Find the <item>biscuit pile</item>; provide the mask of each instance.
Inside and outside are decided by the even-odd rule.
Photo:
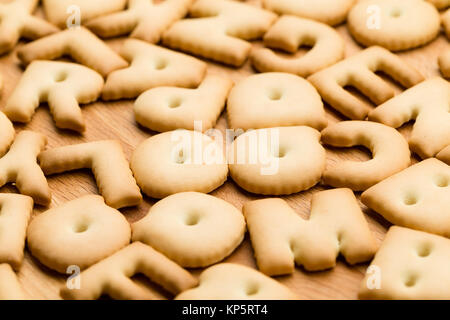
[[[450,0],[272,0],[250,1],[220,0],[42,0],[44,15],[34,14],[40,0],[16,0],[0,3],[0,55],[14,55],[25,70],[0,109],[0,187],[12,183],[20,193],[0,193],[0,299],[28,299],[26,284],[21,284],[17,275],[24,259],[25,246],[41,265],[63,275],[82,271],[62,286],[59,293],[63,299],[97,299],[104,295],[117,299],[157,299],[152,290],[133,281],[136,273],[144,276],[177,299],[300,299],[303,294],[292,291],[273,276],[293,274],[297,266],[314,273],[334,268],[340,254],[348,264],[371,263],[357,293],[361,299],[450,299],[450,82],[450,49],[443,50],[436,62],[443,77],[422,74],[395,52],[423,47],[440,35],[441,26],[450,39]],[[87,127],[81,106],[98,101],[113,101],[132,98],[135,126],[153,134],[136,146],[129,162],[119,140],[85,141]],[[46,177],[80,169],[91,169],[100,195],[88,194],[59,205],[52,203],[52,194]],[[79,143],[47,148],[47,138],[41,133],[24,129],[42,103],[47,103],[56,127],[79,138]],[[240,246],[248,231],[256,268],[222,262]],[[225,200],[209,194],[223,185],[228,179],[234,181],[239,195],[253,198],[243,203],[240,210]],[[257,73],[235,83],[226,73],[216,74],[209,69],[213,62],[236,69],[249,62]],[[311,191],[310,219],[302,219],[284,196],[302,193],[320,185]],[[380,246],[364,215],[371,211],[393,224]],[[143,219],[130,223],[118,209],[135,210],[145,196],[158,200]],[[329,162],[331,153],[358,146],[366,147],[372,155],[370,160],[357,161],[342,157]],[[349,56],[345,43],[335,27],[344,23],[353,40],[365,48]],[[227,127],[233,136],[222,137],[216,127],[225,108]],[[381,74],[387,75],[404,89],[399,93]],[[105,39],[125,37],[119,46],[111,46]],[[45,212],[33,215],[34,204],[44,206]],[[413,121],[410,133],[398,128]],[[193,268],[205,268],[197,278],[192,272]],[[0,87],[9,80],[0,75]],[[341,121],[329,121],[331,112]],[[21,37],[32,41],[21,44]],[[262,39],[261,45],[250,43]]]

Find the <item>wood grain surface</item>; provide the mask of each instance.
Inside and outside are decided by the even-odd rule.
[[[114,102],[98,102],[83,106],[82,110],[87,129],[83,135],[57,129],[54,124],[46,105],[40,106],[29,125],[15,125],[17,132],[27,129],[43,133],[48,137],[48,148],[104,139],[119,139],[128,159],[138,144],[156,133],[139,126],[135,121],[133,111],[133,100],[123,100]],[[340,256],[337,265],[334,269],[321,272],[307,272],[297,267],[294,274],[275,278],[297,293],[303,299],[356,299],[359,286],[368,264],[349,266]],[[60,299],[59,289],[65,282],[68,276],[58,274],[41,265],[26,249],[24,262],[18,274],[21,283],[30,299]],[[80,170],[47,177],[53,195],[51,208],[86,194],[99,193],[90,170]],[[439,74],[437,57],[445,49],[450,49],[446,37],[442,35],[427,46],[398,54],[406,61],[419,70],[428,78]],[[16,50],[11,53],[0,57],[0,73],[3,77],[4,85],[0,102],[0,111],[15,87],[23,71],[16,54]],[[241,189],[230,179],[222,186],[211,194],[231,203],[239,209],[248,201],[262,198],[248,193]],[[283,197],[303,218],[308,218],[312,194],[326,188],[320,185],[305,192],[289,196]],[[351,148],[345,149],[327,148],[327,164],[330,165],[342,159],[363,160],[369,159],[370,153],[362,148]],[[228,76],[237,82],[255,72],[248,61],[242,68],[234,69],[218,64],[208,62],[208,73]],[[252,249],[247,236],[244,241],[226,261],[256,267]],[[371,228],[380,243],[383,239],[384,235],[390,224],[379,215],[361,205]],[[130,223],[137,221],[146,215],[150,207],[155,203],[155,199],[146,197],[140,206],[121,210]],[[344,24],[336,28],[346,41],[346,56],[350,56],[363,49],[353,41]],[[326,105],[326,112],[330,123],[346,120]],[[124,37],[106,41],[116,51],[121,47]],[[216,127],[224,131],[227,126],[225,111],[221,116]],[[172,298],[154,286],[156,296],[162,298]],[[0,192],[18,192],[12,185],[0,188]],[[406,136],[410,133],[411,124],[407,124],[399,130]],[[36,205],[33,214],[37,215],[47,209]],[[143,285],[152,286],[137,275],[136,281]],[[259,0],[245,1],[259,7]],[[196,276],[202,270],[191,270]],[[254,42],[253,46],[260,46],[260,42]],[[36,15],[42,15],[40,8]],[[23,46],[23,41],[18,46]]]

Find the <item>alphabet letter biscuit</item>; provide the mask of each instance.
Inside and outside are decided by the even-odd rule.
[[[24,64],[28,64],[35,60],[51,60],[59,58],[63,56],[69,56],[74,60],[88,67],[93,69],[99,73],[104,77],[115,70],[127,67],[128,63],[124,60],[91,32],[87,29],[83,27],[68,29],[35,41],[24,46],[18,50],[18,56]]]
[[[33,210],[33,201],[31,197],[14,194],[8,194],[0,193],[0,263],[9,263],[14,269],[18,270],[23,260],[27,226]]]
[[[195,192],[185,192],[168,196],[154,205],[143,219],[133,224],[133,241],[140,241],[149,245],[182,266],[192,268],[205,267],[220,261],[232,253],[243,240],[246,226],[242,213],[229,203],[213,196]]]
[[[251,57],[252,63],[255,68],[261,72],[284,72],[293,73],[303,77],[306,77],[314,73],[331,65],[344,58],[344,42],[338,33],[332,28],[324,24],[312,20],[304,19],[292,16],[283,16],[271,27],[264,37],[264,43],[267,48],[254,48]],[[299,57],[291,56],[287,57],[283,57],[270,49],[279,49],[284,51],[293,55],[303,45],[308,45],[312,48],[306,53]]]
[[[142,199],[141,193],[134,179],[128,163],[122,150],[120,143],[114,140],[106,140],[59,147],[42,152],[39,156],[39,162],[45,174],[48,175],[84,168],[91,168],[94,175],[100,192],[108,205],[114,208],[120,208],[139,204]]]
[[[28,67],[8,100],[4,110],[5,113],[12,121],[26,123],[30,121],[35,111],[41,102],[48,102],[49,107],[58,128],[69,129],[80,132],[85,131],[85,125],[79,103],[89,103],[94,101],[100,96],[103,85],[103,78],[96,72],[86,67],[73,63],[49,61],[34,61]]]
[[[432,157],[445,147],[450,144],[450,82],[438,77],[427,80],[407,90],[401,94],[389,100],[369,113],[369,120],[379,122],[392,127],[397,128],[410,121],[415,120],[412,132],[409,138],[409,143],[410,149],[424,159]]]
[[[398,131],[390,127],[377,123],[366,121],[344,121],[331,125],[322,131],[322,143],[336,147],[351,147],[356,145],[360,145],[364,146],[370,150],[373,156],[371,160],[362,162],[358,161],[343,160],[333,166],[326,169],[323,176],[324,183],[335,187],[347,187],[353,190],[358,191],[364,190],[386,178],[406,168],[410,165],[410,153],[407,141],[404,138]]]
[[[449,217],[450,211],[450,167],[446,164],[434,158],[430,158],[414,165],[384,180],[365,191],[361,197],[361,201],[367,206],[380,214],[389,221],[397,225],[450,237],[450,221]]]
[[[162,2],[155,2],[155,0],[129,0],[128,5],[128,9],[124,11],[101,17],[89,21],[86,26],[95,33],[104,38],[113,37],[130,33],[130,37],[143,40],[151,43],[155,43],[159,42],[162,33],[176,21],[182,18],[186,15],[193,0],[166,0]]]
[[[450,240],[442,237],[393,225],[389,230],[380,248],[371,264],[380,270],[379,288],[369,288],[370,278],[374,275],[367,274],[360,286],[359,299],[394,299],[403,300],[410,299],[414,300],[421,299],[450,299],[450,274],[448,268],[450,261]]]
[[[61,273],[66,273],[68,266],[75,265],[84,269],[119,250],[129,244],[131,236],[131,229],[129,224],[122,214],[118,211],[105,205],[103,197],[94,195],[88,195],[83,197],[70,201],[56,208],[51,209],[33,218],[28,228],[27,235],[28,247],[33,255],[44,265]]]
[[[161,87],[150,89],[139,96],[134,105],[134,110],[136,121],[143,126],[155,131],[163,132],[172,130],[181,129],[194,130],[196,121],[202,124],[202,131],[206,131],[214,126],[225,106],[226,100],[233,83],[230,79],[212,75],[207,75],[203,81],[197,89],[193,89],[170,87]]]
[[[26,299],[25,294],[18,280],[16,275],[9,264],[0,264],[0,300],[22,300]]]
[[[10,51],[14,48],[21,37],[35,39],[57,32],[59,29],[51,24],[32,15],[33,11],[37,7],[39,0],[14,0],[12,1],[0,3],[0,16],[1,20],[0,29],[0,55]]]
[[[131,65],[127,68],[113,72],[108,76],[102,96],[106,100],[115,100],[125,98],[133,98],[138,96],[145,91],[154,87],[167,86],[172,86],[192,88],[198,86],[203,79],[206,72],[206,64],[195,58],[135,39],[127,39],[121,50],[121,54]]]
[[[0,111],[0,156],[4,155],[5,151],[6,152],[13,141],[15,136],[15,130],[12,123],[4,113]]]
[[[442,161],[450,165],[450,145],[449,145],[437,154],[436,157],[437,158]]]
[[[402,61],[399,57],[380,47],[371,47],[332,66],[316,73],[309,77],[308,79],[316,88],[324,100],[332,107],[349,118],[355,120],[364,120],[371,109],[369,105],[361,100],[355,97],[344,89],[345,86],[353,86],[366,96],[374,103],[378,105],[393,97],[395,93],[393,89],[383,80],[373,72],[383,71],[392,77],[406,88],[410,87],[424,80],[423,76],[417,71]]]
[[[90,300],[100,298],[101,294],[106,294],[115,299],[132,299],[141,300],[154,298],[154,295],[143,287],[136,284],[129,278],[138,273],[142,273],[151,280],[173,294],[177,294],[197,285],[198,281],[187,271],[160,253],[150,247],[139,242],[134,242],[116,253],[85,270],[80,274],[82,286],[77,290],[71,290],[64,286],[60,291],[61,295],[64,299]]]
[[[47,143],[46,137],[42,134],[24,130],[17,135],[7,154],[0,159],[0,187],[10,182],[14,182],[20,193],[32,197],[35,203],[42,205],[48,205],[51,200],[51,194],[44,174],[37,163],[37,157],[40,152],[44,150]]]
[[[251,44],[246,41],[259,38],[267,31],[276,18],[276,15],[268,11],[252,6],[234,1],[224,0],[197,0],[191,8],[190,14],[193,19],[185,19],[177,22],[170,27],[163,35],[163,43],[167,46],[237,67],[242,65],[250,54]]]
[[[353,264],[370,260],[377,250],[377,246],[353,192],[349,189],[333,189],[314,193],[311,204],[311,214],[309,220],[302,219],[284,200],[275,198],[252,201],[245,204],[243,210],[247,223],[258,267],[263,273],[273,276],[292,273],[296,264],[304,266],[307,271],[318,271],[334,267],[339,253],[343,255],[348,263]]]
[[[250,76],[241,81],[232,89],[228,98],[227,107],[228,121],[231,128],[244,130],[274,127],[281,126],[298,126],[303,125],[312,127],[319,130],[323,129],[327,124],[322,101],[320,96],[312,85],[305,80],[297,76],[285,73],[264,73]]]

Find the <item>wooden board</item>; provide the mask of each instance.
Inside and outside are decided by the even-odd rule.
[[[132,109],[133,103],[131,99],[114,102],[97,102],[83,107],[83,115],[86,121],[87,131],[82,135],[56,129],[46,106],[40,106],[29,125],[15,125],[16,130],[30,129],[45,134],[48,139],[48,148],[104,139],[119,139],[129,160],[136,145],[156,133],[136,125]],[[298,268],[293,275],[279,277],[275,278],[289,287],[304,299],[355,299],[361,281],[368,264],[349,266],[340,257],[336,268],[327,271],[310,273]],[[59,288],[65,283],[67,276],[58,274],[41,265],[26,250],[25,259],[18,276],[28,296],[33,299],[59,299]],[[89,170],[81,170],[73,172],[47,177],[53,195],[51,207],[55,207],[65,202],[90,193],[98,194],[98,190]],[[441,36],[425,47],[399,54],[403,59],[418,69],[428,78],[439,74],[437,59],[438,55],[449,46],[445,37]],[[15,87],[23,71],[15,51],[8,55],[0,57],[0,72],[4,80],[4,86],[0,101],[0,111]],[[230,179],[222,186],[211,194],[230,202],[240,210],[244,203],[261,197],[247,193],[241,189]],[[312,194],[325,188],[318,186],[305,192],[285,197],[289,204],[304,218],[309,217],[310,201]],[[367,151],[359,148],[341,149],[327,149],[327,163],[331,165],[341,159],[366,160],[371,156]],[[241,68],[235,69],[209,62],[207,72],[229,76],[236,82],[255,72],[248,62]],[[226,261],[255,267],[253,252],[247,236],[245,240],[240,246]],[[376,213],[366,208],[361,204],[371,228],[380,243],[390,224]],[[143,203],[138,207],[128,208],[121,210],[131,224],[145,216],[155,200],[145,197]],[[351,38],[344,24],[336,28],[346,41],[346,57],[362,50]],[[331,123],[345,119],[326,106],[327,116]],[[123,42],[123,38],[106,41],[114,50],[118,50]],[[227,127],[225,111],[221,116],[216,127],[223,130]],[[0,192],[17,192],[13,186],[0,187]],[[410,123],[399,130],[406,135],[410,132]],[[44,212],[46,208],[35,206],[34,215]],[[155,288],[158,297],[169,298],[166,294]],[[259,0],[250,0],[251,5],[259,5]],[[202,270],[191,270],[196,276]],[[140,278],[135,281],[146,284]],[[262,45],[255,41],[254,46]]]

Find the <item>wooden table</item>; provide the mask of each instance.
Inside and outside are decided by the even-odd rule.
[[[82,110],[87,129],[83,135],[57,129],[45,105],[40,106],[29,125],[14,125],[17,131],[27,129],[43,133],[48,137],[48,148],[104,139],[119,139],[129,160],[138,143],[157,133],[139,126],[135,121],[132,108],[134,100],[122,100],[114,102],[97,102],[84,106]],[[350,267],[340,256],[337,265],[334,269],[321,272],[307,272],[298,267],[294,274],[275,278],[297,293],[304,299],[356,299],[358,289],[368,263]],[[26,249],[25,258],[18,276],[28,296],[33,299],[59,299],[59,288],[65,283],[67,276],[58,274],[41,265]],[[53,195],[51,207],[55,207],[86,194],[99,193],[90,170],[80,170],[73,172],[47,177]],[[442,35],[425,47],[398,54],[406,61],[418,69],[428,78],[439,74],[437,59],[438,55],[449,46],[445,37]],[[4,80],[4,86],[0,101],[0,110],[2,109],[21,76],[23,70],[15,51],[0,58],[0,72]],[[245,192],[230,179],[222,186],[211,194],[230,202],[240,210],[244,203],[261,197]],[[308,218],[312,193],[325,189],[325,186],[317,186],[307,191],[290,196],[282,197],[304,218]],[[370,158],[370,153],[362,148],[353,148],[345,149],[327,148],[327,164],[331,165],[341,159],[366,160]],[[208,62],[208,73],[229,76],[236,82],[255,72],[248,61],[242,68],[236,69]],[[256,267],[252,249],[247,235],[244,241],[226,261]],[[390,224],[379,215],[361,204],[371,229],[380,243],[383,239],[384,235]],[[140,206],[120,210],[131,223],[145,216],[156,200],[146,197]],[[336,28],[346,41],[346,57],[362,50],[352,39],[344,24]],[[326,105],[326,112],[330,123],[346,120]],[[118,50],[123,42],[124,38],[106,41],[114,50]],[[225,111],[221,116],[216,127],[224,131],[227,125]],[[4,186],[0,192],[17,192],[13,186]],[[408,124],[399,130],[407,136],[412,125]],[[138,275],[135,280],[143,285],[153,286]],[[153,287],[158,297],[171,298],[166,294]],[[44,211],[45,207],[35,206],[34,216]],[[251,0],[247,3],[259,5],[259,0]],[[191,270],[197,276],[201,270]],[[255,41],[254,46],[262,45]]]

